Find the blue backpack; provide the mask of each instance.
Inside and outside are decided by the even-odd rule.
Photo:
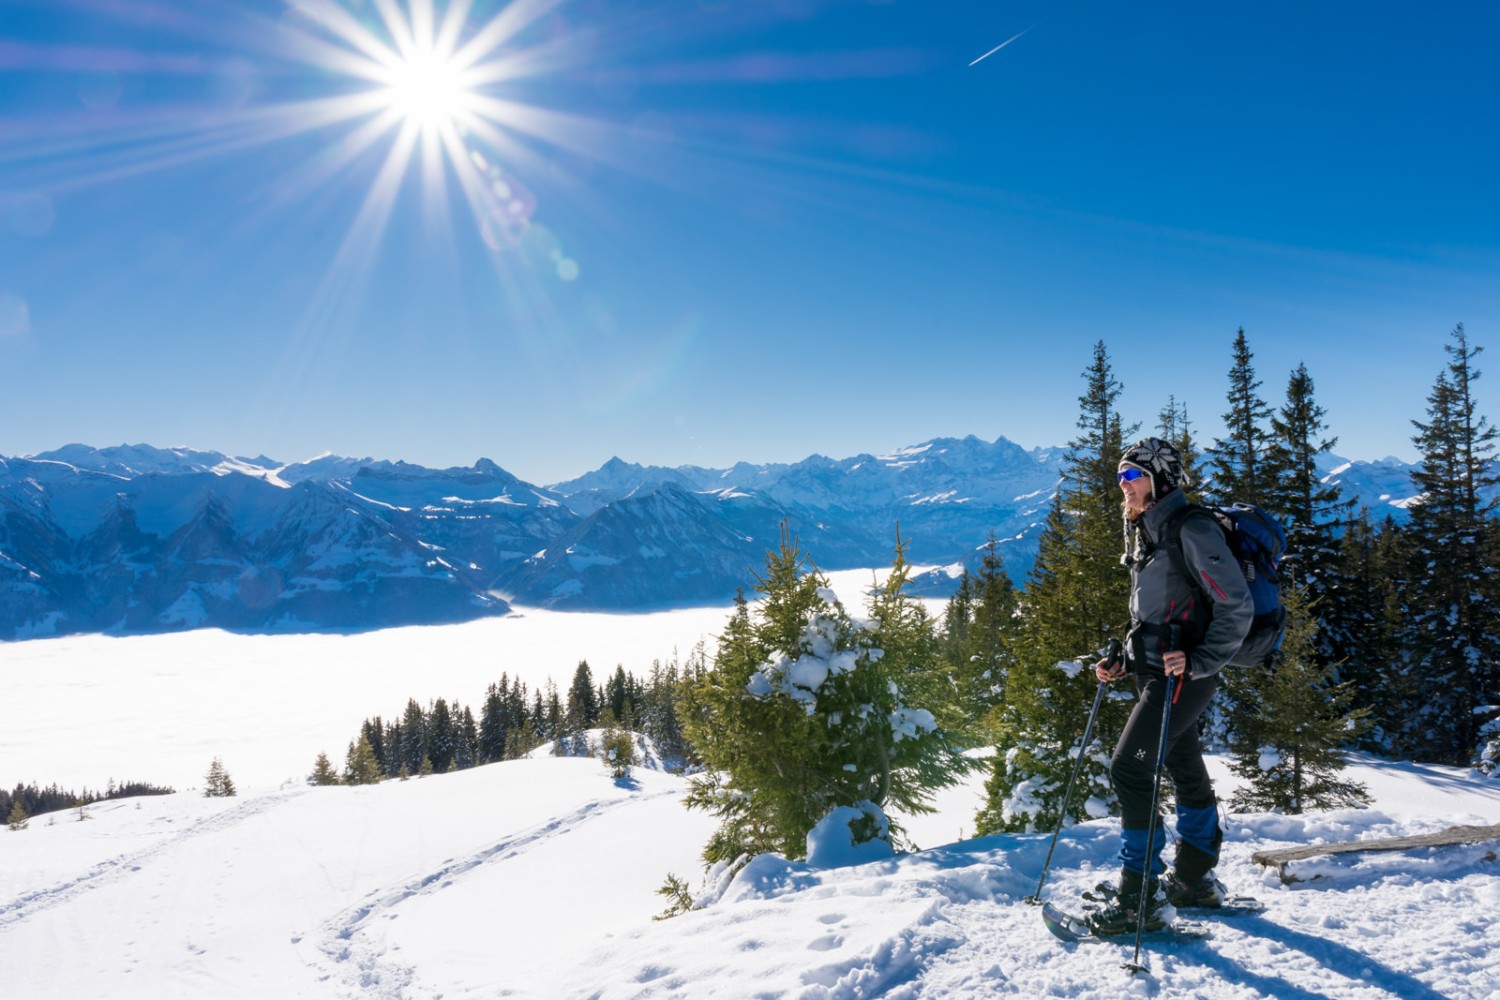
[[[1177,570],[1202,593],[1202,585],[1187,566],[1180,542],[1181,525],[1189,515],[1210,514],[1223,532],[1230,551],[1238,560],[1254,603],[1254,618],[1239,650],[1229,661],[1231,666],[1276,668],[1286,625],[1286,610],[1282,600],[1278,565],[1287,543],[1286,531],[1276,518],[1257,506],[1236,502],[1227,507],[1202,504],[1189,504],[1167,521],[1162,540],[1169,548]],[[1212,607],[1206,596],[1201,606]]]

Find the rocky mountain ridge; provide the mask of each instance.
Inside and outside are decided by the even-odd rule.
[[[40,455],[0,459],[0,638],[16,639],[81,632],[135,633],[209,627],[256,631],[342,630],[459,621],[508,612],[513,604],[578,609],[632,610],[727,601],[738,588],[748,588],[784,525],[825,570],[888,565],[899,533],[914,564],[947,567],[924,582],[939,592],[994,536],[1011,575],[1022,581],[1035,557],[1037,536],[1057,481],[1062,449],[1025,450],[1002,437],[991,443],[972,437],[934,440],[886,454],[718,469],[645,467],[615,459],[575,480],[544,487],[526,483],[486,458],[469,468],[431,469],[402,462],[325,456],[293,465],[182,448],[69,446]],[[1349,494],[1400,507],[1411,495],[1410,467],[1390,458],[1379,463],[1333,463],[1328,468]]]

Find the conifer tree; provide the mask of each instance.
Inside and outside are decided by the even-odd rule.
[[[1119,561],[1123,550],[1122,519],[1116,470],[1132,429],[1124,426],[1116,405],[1123,388],[1113,374],[1106,347],[1101,341],[1084,376],[1087,388],[1080,398],[1079,437],[1071,443],[1058,492],[1050,509],[1024,599],[1025,638],[1007,682],[1005,701],[991,719],[997,751],[976,828],[980,834],[1046,828],[1056,823],[1073,762],[1074,747],[1086,723],[1097,683],[1087,668],[1111,638],[1123,636],[1128,625],[1129,576]],[[1123,725],[1125,712],[1120,701],[1106,700],[1069,812],[1072,819],[1084,818],[1101,803],[1113,803],[1103,746]]]
[[[1325,484],[1317,467],[1318,456],[1328,453],[1337,442],[1337,437],[1326,437],[1325,409],[1316,402],[1314,381],[1303,363],[1290,374],[1285,403],[1272,417],[1267,476],[1274,485],[1262,491],[1267,502],[1288,528],[1288,546],[1284,561],[1302,587],[1316,600],[1334,587],[1327,578],[1337,562],[1338,539],[1347,520],[1351,504],[1343,501],[1337,484]]]
[[[1340,541],[1339,582],[1337,641],[1326,643],[1336,679],[1349,685],[1353,707],[1367,710],[1370,724],[1359,745],[1385,755],[1397,752],[1411,693],[1397,665],[1399,661],[1398,637],[1404,612],[1405,579],[1408,561],[1401,549],[1401,531],[1389,515],[1382,526],[1373,525],[1369,508],[1363,508],[1350,520]]]
[[[18,832],[27,828],[29,818],[19,799],[13,801],[6,821],[9,829],[14,832]]]
[[[1198,467],[1200,457],[1186,403],[1179,403],[1174,394],[1169,396],[1167,404],[1158,414],[1157,435],[1177,449],[1182,465],[1185,482],[1191,486],[1197,486],[1202,482]]]
[[[880,598],[872,605],[873,624],[865,628],[851,619],[784,528],[780,547],[768,556],[757,586],[763,596],[753,615],[741,596],[720,640],[713,668],[684,683],[684,727],[709,770],[690,779],[689,806],[713,813],[721,824],[703,853],[709,864],[769,851],[794,859],[804,856],[808,831],[835,807],[868,802],[879,808],[889,803],[909,812],[923,809],[929,789],[955,782],[966,761],[938,729],[932,711],[906,704],[903,684],[920,683],[920,674],[941,669],[930,624],[903,594],[906,572],[903,552]]]
[[[1326,666],[1343,660],[1354,639],[1350,633],[1352,609],[1343,605],[1352,595],[1348,582],[1343,579],[1340,538],[1347,528],[1352,503],[1341,500],[1338,484],[1325,484],[1317,467],[1317,458],[1331,450],[1338,438],[1326,437],[1325,410],[1315,401],[1313,380],[1303,363],[1290,374],[1285,403],[1271,419],[1272,434],[1268,457],[1268,473],[1274,485],[1264,492],[1288,531],[1287,548],[1280,565],[1282,579],[1292,580],[1305,591],[1309,605],[1318,610],[1318,658]]]
[[[477,727],[473,713],[469,706],[465,705],[458,714],[454,724],[455,746],[452,768],[458,770],[471,768],[479,764],[479,741]]]
[[[975,597],[974,572],[967,567],[960,576],[953,593],[945,604],[941,628],[941,642],[944,656],[957,679],[967,670],[969,650],[969,628],[974,613]]]
[[[380,716],[376,716],[367,720],[361,725],[361,736],[369,741],[376,760],[384,769],[386,765],[385,736],[386,728]]]
[[[549,678],[545,686],[544,712],[538,714],[534,728],[537,741],[556,740],[561,732],[565,715],[560,694],[554,682]]]
[[[1316,618],[1301,587],[1283,586],[1283,599],[1289,615],[1280,664],[1276,670],[1235,670],[1235,679],[1251,692],[1231,743],[1234,759],[1230,769],[1246,782],[1231,798],[1235,809],[1276,810],[1296,814],[1305,810],[1359,806],[1371,800],[1364,785],[1339,777],[1345,766],[1343,748],[1353,743],[1367,723],[1364,709],[1351,709],[1352,694],[1349,683],[1334,683],[1331,668],[1320,664],[1316,651]]]
[[[992,534],[975,569],[964,572],[956,592],[945,609],[942,646],[951,666],[952,683],[956,690],[956,718],[944,721],[946,726],[977,742],[984,738],[984,720],[1004,699],[1006,680],[1015,659],[1022,624],[1018,615],[1019,597],[999,555],[997,542]]]
[[[347,750],[343,783],[350,785],[378,784],[382,777],[382,772],[375,758],[372,746],[367,738],[362,736],[359,740],[350,744]],[[409,773],[403,764],[399,773],[403,778]]]
[[[571,733],[580,733],[594,726],[599,719],[601,699],[587,660],[579,662],[570,685],[567,698],[565,726]]]
[[[237,794],[236,789],[232,780],[219,757],[215,757],[205,777],[204,797],[232,797]]]
[[[413,698],[409,700],[402,717],[402,738],[400,759],[408,774],[419,772],[422,762],[429,757],[427,725],[426,715],[417,701]]]
[[[637,762],[636,757],[634,736],[614,714],[612,710],[606,709],[601,720],[603,731],[599,754],[600,758],[616,780],[626,779]]]
[[[1481,745],[1472,766],[1476,773],[1485,777],[1500,778],[1500,715],[1497,715],[1480,728]]]
[[[332,767],[326,752],[320,752],[317,756],[314,767],[307,780],[309,784],[316,786],[327,786],[339,784],[339,777]]]
[[[628,707],[633,713],[639,700],[638,684],[633,676],[625,671],[622,665],[617,665],[616,670],[605,685],[602,705],[614,713],[617,719],[624,719]]]
[[[492,682],[488,687],[482,707],[479,728],[479,762],[488,763],[506,759],[506,725],[504,715],[504,704],[500,686]]]
[[[437,773],[445,773],[450,770],[456,750],[456,743],[452,713],[446,700],[438,697],[427,714],[428,752],[433,771]]]
[[[403,752],[405,735],[402,723],[393,720],[386,725],[382,743],[386,749],[385,755],[379,759],[383,772],[387,777],[395,778],[408,771]]]
[[[1205,492],[1218,502],[1240,501],[1260,505],[1275,511],[1267,492],[1273,485],[1274,470],[1267,469],[1265,460],[1269,443],[1268,424],[1272,408],[1257,394],[1262,383],[1256,379],[1253,359],[1243,327],[1238,330],[1233,346],[1233,364],[1229,372],[1228,410],[1223,415],[1227,438],[1215,440],[1213,459]]]
[[[1404,643],[1406,675],[1420,694],[1410,707],[1408,733],[1412,748],[1424,759],[1466,766],[1473,759],[1484,719],[1478,710],[1500,698],[1500,531],[1492,515],[1496,507],[1494,491],[1500,479],[1494,468],[1496,430],[1478,411],[1473,386],[1481,374],[1474,362],[1483,349],[1470,343],[1461,323],[1451,334],[1452,342],[1445,346],[1451,361],[1438,377],[1428,398],[1428,422],[1412,421],[1418,432],[1413,439],[1421,454],[1420,468],[1412,477],[1423,493],[1412,507],[1407,534],[1413,561]]]
[[[675,660],[664,667],[660,661],[654,661],[643,695],[640,723],[644,734],[651,740],[665,764],[673,769],[686,764],[687,743],[683,733],[677,705],[677,689],[682,678]]]

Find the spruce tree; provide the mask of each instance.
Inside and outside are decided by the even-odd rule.
[[[1169,396],[1166,406],[1159,412],[1157,430],[1159,436],[1177,449],[1182,465],[1185,482],[1191,486],[1199,486],[1201,478],[1198,468],[1200,456],[1186,404],[1178,402],[1174,394]]]
[[[618,780],[627,779],[637,762],[634,735],[614,714],[612,710],[606,709],[601,721],[604,730],[601,741],[599,756],[614,778]]]
[[[566,715],[564,724],[569,733],[578,734],[593,727],[598,721],[601,708],[601,699],[587,660],[579,662],[571,682],[567,696]]]
[[[458,714],[454,724],[455,746],[452,768],[458,770],[471,768],[479,764],[479,740],[477,727],[473,713],[469,706],[465,705]]]
[[[1413,440],[1421,454],[1420,469],[1412,475],[1422,494],[1412,506],[1407,535],[1412,556],[1410,609],[1404,635],[1405,673],[1419,693],[1408,713],[1408,739],[1413,750],[1424,759],[1466,766],[1474,757],[1484,719],[1479,709],[1500,699],[1500,530],[1492,516],[1496,508],[1495,487],[1500,484],[1494,465],[1496,431],[1478,411],[1473,386],[1481,374],[1474,363],[1483,349],[1470,343],[1460,323],[1445,346],[1451,361],[1438,377],[1428,398],[1428,422],[1412,421],[1418,432]]]
[[[675,661],[664,667],[660,661],[654,661],[643,696],[640,720],[642,731],[652,742],[665,765],[675,770],[685,764],[686,741],[682,729],[677,703],[681,675]]]
[[[996,753],[976,829],[980,834],[1041,829],[1054,826],[1097,685],[1089,667],[1111,637],[1122,637],[1128,625],[1129,576],[1119,561],[1123,550],[1123,526],[1116,472],[1132,428],[1125,428],[1116,406],[1123,387],[1114,376],[1105,345],[1101,341],[1084,376],[1087,388],[1080,398],[1079,437],[1070,443],[1059,488],[1050,508],[1024,599],[1025,632],[1006,684],[1005,701],[989,719]],[[1120,700],[1106,700],[1069,812],[1071,819],[1083,819],[1114,799],[1107,776],[1108,755],[1103,749],[1123,725],[1125,710]]]
[[[1474,771],[1481,776],[1500,779],[1500,716],[1496,716],[1482,726],[1480,730],[1481,743],[1475,759],[1472,764]]]
[[[1274,509],[1269,492],[1274,486],[1275,470],[1266,468],[1266,457],[1269,444],[1268,422],[1271,416],[1271,407],[1258,395],[1261,382],[1257,379],[1245,332],[1242,326],[1238,331],[1233,346],[1233,363],[1229,373],[1228,409],[1223,415],[1227,437],[1216,440],[1205,493],[1218,502],[1242,501]]]
[[[488,763],[506,759],[506,722],[504,716],[504,703],[499,685],[491,682],[486,691],[486,695],[482,705],[479,726],[479,762]]]
[[[1348,683],[1334,683],[1332,669],[1318,661],[1316,638],[1317,621],[1301,587],[1283,586],[1283,597],[1289,616],[1278,669],[1233,669],[1234,679],[1250,692],[1231,743],[1234,759],[1230,769],[1246,782],[1232,797],[1233,808],[1301,813],[1305,810],[1359,806],[1371,800],[1364,785],[1339,777],[1345,766],[1343,748],[1353,743],[1367,723],[1364,710],[1351,708],[1352,692]]]
[[[6,821],[9,829],[14,832],[18,832],[27,828],[29,818],[19,799],[12,802]]]
[[[941,627],[941,639],[943,654],[957,678],[967,670],[969,650],[969,630],[974,610],[974,571],[966,568],[960,576],[953,593],[945,604]]]
[[[1327,666],[1344,659],[1355,640],[1351,633],[1351,609],[1344,606],[1352,591],[1342,576],[1340,537],[1347,528],[1352,504],[1341,499],[1338,484],[1324,484],[1316,464],[1319,456],[1329,452],[1338,439],[1325,436],[1325,410],[1315,401],[1313,379],[1302,364],[1289,377],[1285,404],[1271,419],[1272,435],[1267,464],[1276,484],[1265,492],[1274,505],[1273,510],[1287,528],[1287,548],[1280,567],[1282,579],[1295,581],[1306,593],[1309,604],[1318,610],[1318,657]]]
[[[347,750],[343,783],[350,785],[377,784],[382,778],[382,771],[374,755],[373,749],[368,739],[362,736],[358,741],[350,744]],[[409,773],[404,764],[398,773],[403,778]]]
[[[935,624],[924,605],[907,592],[911,567],[906,559],[907,545],[898,532],[891,571],[870,602],[868,627],[879,656],[874,665],[845,695],[855,702],[848,711],[871,714],[863,727],[845,726],[844,739],[856,758],[869,752],[854,748],[861,743],[876,750],[875,762],[886,772],[878,795],[867,798],[881,809],[891,806],[908,815],[931,812],[931,791],[952,785],[979,765],[964,755],[962,705],[941,656]],[[1002,567],[992,566],[992,611],[999,615],[1007,598],[1014,607],[1014,597]],[[1004,670],[1007,655],[999,650],[993,653],[999,670]]]
[[[437,773],[445,773],[450,770],[457,748],[452,713],[446,700],[441,697],[434,702],[427,716],[428,752],[433,771]]]
[[[405,735],[402,723],[394,720],[386,724],[383,740],[383,744],[387,749],[385,755],[379,759],[386,777],[395,778],[407,771],[403,751]]]
[[[215,757],[205,777],[204,797],[232,797],[238,794],[232,780],[219,757]]]
[[[1367,710],[1370,724],[1359,745],[1381,754],[1397,754],[1412,693],[1399,669],[1398,639],[1402,619],[1407,567],[1401,530],[1389,515],[1381,526],[1373,524],[1369,508],[1363,508],[1349,521],[1340,542],[1339,581],[1337,641],[1327,643],[1337,679],[1350,685],[1353,707]]]
[[[385,736],[386,728],[383,723],[381,717],[377,716],[364,722],[361,727],[361,736],[369,741],[376,760],[382,767],[386,766]]]
[[[309,784],[316,786],[327,786],[339,784],[339,778],[325,752],[320,752],[317,756],[314,767],[307,780]]]
[[[721,824],[704,851],[705,862],[731,862],[750,854],[774,852],[793,859],[804,856],[808,831],[834,808],[867,802],[921,811],[930,789],[955,782],[966,761],[938,728],[932,711],[906,703],[906,686],[922,687],[922,675],[942,671],[930,623],[905,595],[904,553],[873,607],[869,626],[854,622],[784,528],[780,547],[769,554],[757,587],[763,596],[753,613],[741,596],[719,642],[714,666],[684,683],[682,715],[686,731],[708,770],[690,779],[688,805],[717,815]]]
[[[402,737],[400,759],[403,766],[408,774],[419,772],[422,762],[429,757],[427,723],[426,715],[417,701],[410,698],[402,716]]]
[[[985,738],[984,720],[1004,699],[1006,681],[1020,643],[1019,595],[1003,565],[995,538],[991,536],[975,569],[964,571],[957,589],[945,608],[941,649],[950,666],[951,684],[955,689],[955,717],[944,724],[977,743]]]
[[[615,714],[617,719],[624,719],[628,706],[633,713],[639,698],[638,684],[633,676],[627,673],[621,665],[617,665],[616,671],[611,675],[604,688],[604,698],[602,704]]]

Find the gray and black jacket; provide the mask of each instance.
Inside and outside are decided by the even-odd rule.
[[[1186,567],[1198,577],[1196,583],[1184,578],[1168,548],[1161,543],[1167,523],[1188,504],[1182,490],[1173,490],[1149,508],[1126,529],[1126,563],[1133,579],[1130,600],[1131,628],[1125,645],[1134,670],[1163,671],[1162,653],[1177,648],[1187,652],[1189,677],[1201,678],[1215,674],[1235,655],[1251,626],[1254,610],[1251,595],[1237,560],[1231,554],[1222,531],[1212,516],[1189,515],[1182,518],[1179,536]]]

